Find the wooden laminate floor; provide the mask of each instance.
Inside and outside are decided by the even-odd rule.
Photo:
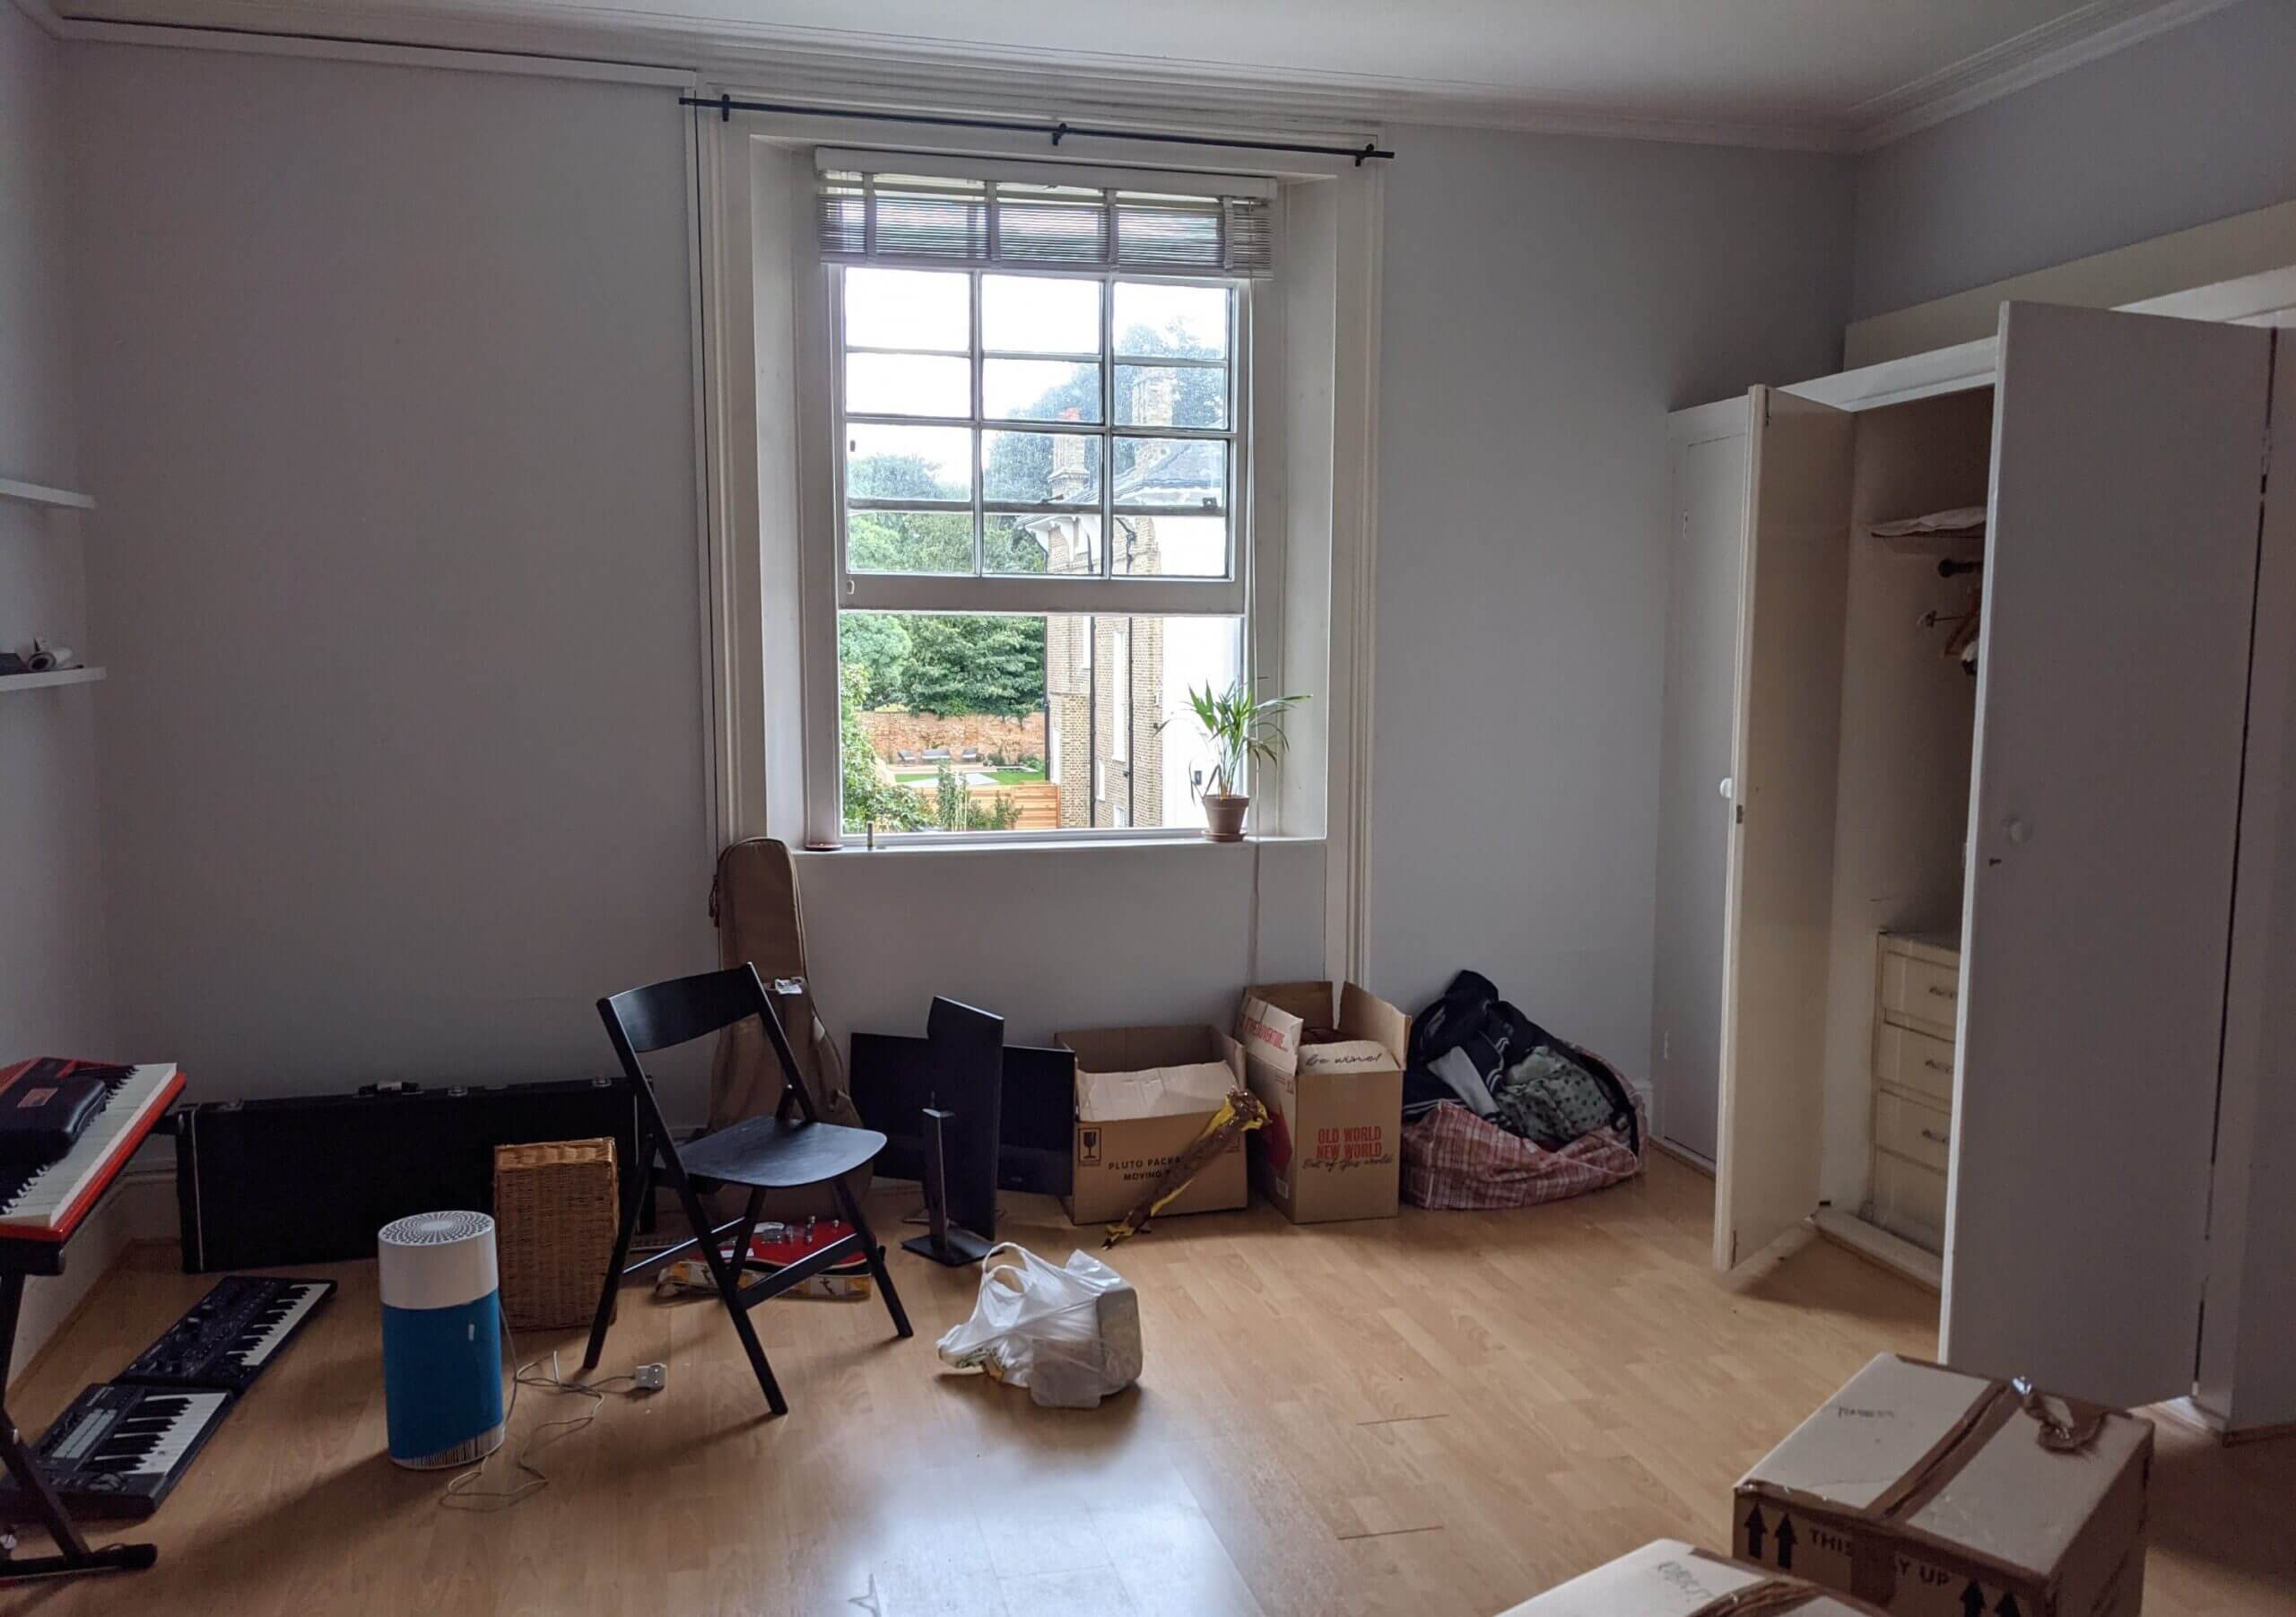
[[[1139,1291],[1149,1349],[1143,1386],[1093,1413],[1037,1410],[1023,1392],[939,1371],[933,1338],[970,1312],[974,1277],[893,1254],[918,1337],[894,1343],[880,1304],[779,1299],[755,1314],[794,1410],[769,1422],[726,1320],[711,1301],[662,1306],[627,1293],[604,1369],[666,1360],[669,1389],[645,1402],[611,1402],[597,1422],[541,1456],[549,1488],[497,1515],[441,1509],[442,1476],[400,1472],[386,1460],[374,1266],[341,1265],[342,1291],[258,1384],[150,1526],[161,1562],[136,1577],[0,1595],[0,1612],[177,1613],[768,1613],[805,1617],[1216,1617],[1484,1616],[1658,1534],[1725,1543],[1728,1487],[1744,1468],[1876,1350],[1932,1351],[1935,1299],[1837,1248],[1813,1245],[1753,1285],[1726,1290],[1706,1269],[1711,1184],[1663,1157],[1641,1183],[1545,1209],[1293,1229],[1268,1210],[1171,1220],[1110,1256]],[[2147,1612],[2182,1616],[2296,1612],[2296,1440],[2225,1450],[2191,1429],[2161,1425]],[[107,1378],[204,1290],[152,1248],[134,1255],[19,1388],[13,1407],[35,1432],[87,1381]],[[1049,1203],[1015,1197],[1007,1233],[1060,1261],[1077,1239]],[[585,1405],[525,1389],[515,1417],[519,1431]],[[888,1231],[904,1198],[882,1188],[875,1204]]]

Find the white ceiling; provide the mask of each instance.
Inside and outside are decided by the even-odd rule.
[[[1819,144],[1889,137],[2216,8],[2223,0],[52,0],[60,13],[88,19],[191,22],[400,40],[506,45],[557,39],[675,64],[806,59],[862,74],[873,61],[894,74],[1006,63],[1039,73],[1076,72],[1068,112],[1109,74],[1218,88],[1224,104],[1257,86],[1274,112],[1304,109],[1310,96],[1395,116],[1537,126],[1675,126],[1691,137],[1769,136]]]

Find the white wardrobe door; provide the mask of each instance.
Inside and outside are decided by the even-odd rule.
[[[1717,1268],[1735,1267],[1797,1225],[1816,1208],[1822,1143],[1824,1021],[1841,679],[1842,630],[1856,427],[1849,414],[1768,389],[1754,389],[1751,426],[1751,482],[1738,658],[1733,774],[1738,810],[1730,839],[1725,912],[1721,1085],[1714,1257]]]
[[[1668,1143],[1711,1162],[1717,1151],[1725,898],[1731,804],[1717,789],[1733,768],[1733,696],[1741,617],[1749,445],[1744,431],[1680,447],[1674,458],[1674,517],[1671,548],[1667,669],[1662,745],[1658,884],[1654,954],[1653,1073],[1659,1133]]]
[[[2024,1374],[2068,1394],[2125,1406],[2190,1392],[2194,1376],[2221,1045],[2272,337],[2267,331],[2031,304],[2010,304],[2003,317],[1978,717],[1941,1353],[1953,1366],[1992,1375]]]

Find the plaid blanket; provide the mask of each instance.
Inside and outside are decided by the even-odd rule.
[[[1550,1151],[1477,1116],[1465,1106],[1446,1100],[1405,1126],[1402,1135],[1402,1198],[1412,1204],[1438,1209],[1483,1210],[1520,1207],[1562,1199],[1622,1182],[1641,1172],[1644,1161],[1630,1147],[1623,1130],[1608,1127],[1596,1130],[1558,1151]],[[1629,1085],[1637,1110],[1638,1136],[1648,1142],[1648,1126],[1640,1094]]]

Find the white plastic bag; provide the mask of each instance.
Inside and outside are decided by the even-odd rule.
[[[1136,1381],[1144,1363],[1136,1293],[1112,1268],[1082,1250],[1073,1252],[1065,1266],[1060,1268],[1015,1243],[1003,1243],[987,1254],[977,1306],[970,1320],[951,1329],[936,1344],[942,1361],[955,1369],[982,1368],[998,1380],[1028,1387],[1036,1404],[1087,1409]]]

